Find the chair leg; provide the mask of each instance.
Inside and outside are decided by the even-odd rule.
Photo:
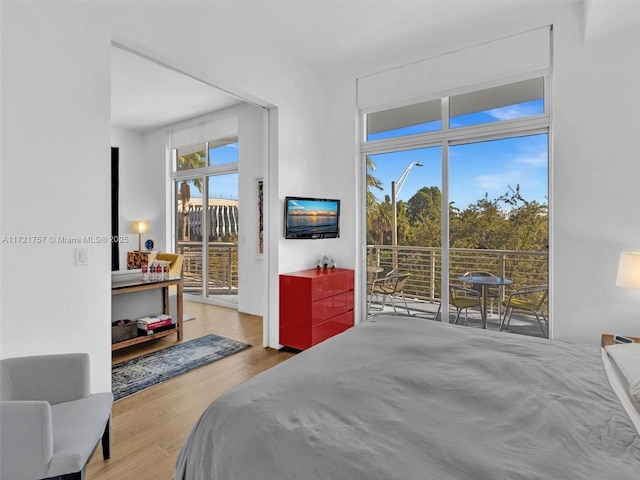
[[[103,460],[110,460],[110,449],[111,431],[110,424],[111,420],[110,417],[107,421],[103,434],[102,439],[102,444]]]
[[[394,314],[398,315],[397,314],[397,313],[395,301],[395,297],[394,295],[390,295],[391,302],[393,310],[394,310]]]
[[[508,329],[511,318],[513,312],[513,308],[508,308],[504,310],[506,311],[505,312],[503,320],[501,324],[500,331],[502,331],[505,321],[506,319],[506,325],[505,329]]]
[[[457,309],[456,316],[453,322],[454,324],[458,324],[458,322],[460,315],[462,311],[462,309]],[[465,316],[466,314],[466,309],[465,311]]]
[[[507,315],[509,308],[505,309],[504,316],[501,317],[500,325],[499,327],[499,331],[502,331],[504,326],[504,325]]]
[[[409,309],[408,305],[406,301],[406,299],[403,294],[402,297],[402,298],[405,305],[406,311],[407,309],[407,314],[410,315],[411,315],[411,313]]]
[[[546,322],[546,319],[542,313],[543,312],[540,312],[534,311],[538,325],[541,331],[544,338],[548,338],[548,321],[547,324],[547,332],[545,332],[544,328],[543,328],[541,320],[539,317],[540,314]]]
[[[381,310],[384,311],[384,307],[386,306],[387,299],[387,295],[386,293],[382,295],[382,303]],[[392,305],[393,307],[393,299],[391,296]],[[394,309],[395,311],[395,306]]]

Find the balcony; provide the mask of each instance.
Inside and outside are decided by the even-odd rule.
[[[368,264],[390,269],[396,256],[398,272],[411,273],[403,291],[412,315],[434,318],[440,305],[440,299],[435,286],[435,279],[441,278],[441,250],[437,247],[422,247],[378,245],[368,245],[367,250]],[[458,283],[457,278],[469,271],[486,271],[512,280],[514,284],[504,287],[501,293],[503,301],[516,289],[523,286],[548,284],[548,252],[471,249],[450,249],[450,283]],[[209,265],[207,279],[207,296],[225,298],[238,295],[238,244],[229,242],[208,242]],[[182,242],[178,243],[178,251],[184,255],[184,292],[202,296],[203,287],[202,242]],[[537,336],[541,334],[534,318],[514,312],[509,329],[514,333]],[[500,321],[498,303],[489,304],[487,323],[489,329],[497,329]],[[470,326],[482,326],[479,310],[470,309],[465,320]],[[372,313],[393,312],[391,305],[381,306],[378,298],[373,297]],[[403,304],[398,310],[400,314],[405,309]],[[548,313],[548,303],[543,310]]]
[[[368,245],[367,250],[368,265],[382,267],[387,270],[393,267],[394,257],[398,267],[394,271],[411,274],[403,290],[411,314],[428,318],[434,318],[440,305],[440,300],[434,281],[442,277],[441,252],[440,247],[422,247],[379,245]],[[518,287],[548,284],[548,252],[471,249],[450,249],[450,282],[456,285],[458,277],[470,271],[486,271],[512,280],[514,284],[503,287],[500,293],[502,301]],[[509,327],[512,332],[536,336],[542,336],[534,317],[530,317],[515,311]],[[487,314],[487,328],[497,330],[500,322],[498,302],[493,302]],[[373,296],[371,313],[394,312],[390,305],[380,305],[380,296]],[[481,326],[482,322],[479,310],[469,309],[466,321],[471,326]],[[406,311],[401,300],[396,304],[399,313]],[[548,299],[543,308],[548,313]]]
[[[207,296],[236,296],[238,289],[238,245],[231,242],[208,242],[208,268],[206,286]],[[202,295],[205,286],[203,268],[203,253],[202,242],[196,241],[178,241],[178,252],[184,256],[183,273],[184,292],[189,294]]]

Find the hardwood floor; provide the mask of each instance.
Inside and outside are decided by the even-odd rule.
[[[262,347],[262,318],[239,313],[232,309],[185,301],[184,306],[185,313],[194,315],[197,319],[185,322],[184,341],[212,333],[248,343],[253,347],[115,402],[112,413],[112,436],[111,459],[105,462],[102,458],[101,447],[97,448],[87,468],[87,479],[94,480],[152,479],[157,480],[173,479],[175,460],[187,435],[206,407],[216,398],[228,389],[289,358],[294,354]],[[113,362],[117,363],[151,351],[177,344],[174,335],[113,352]]]

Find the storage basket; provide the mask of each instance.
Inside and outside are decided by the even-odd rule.
[[[134,321],[126,319],[128,320],[119,320],[112,323],[112,344],[134,338],[138,335],[137,327],[137,323]]]

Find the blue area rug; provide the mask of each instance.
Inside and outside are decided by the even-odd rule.
[[[165,381],[176,376],[183,374],[226,357],[250,347],[250,345],[234,340],[212,334],[205,336],[119,363],[112,366],[112,390],[115,400],[122,398]]]

